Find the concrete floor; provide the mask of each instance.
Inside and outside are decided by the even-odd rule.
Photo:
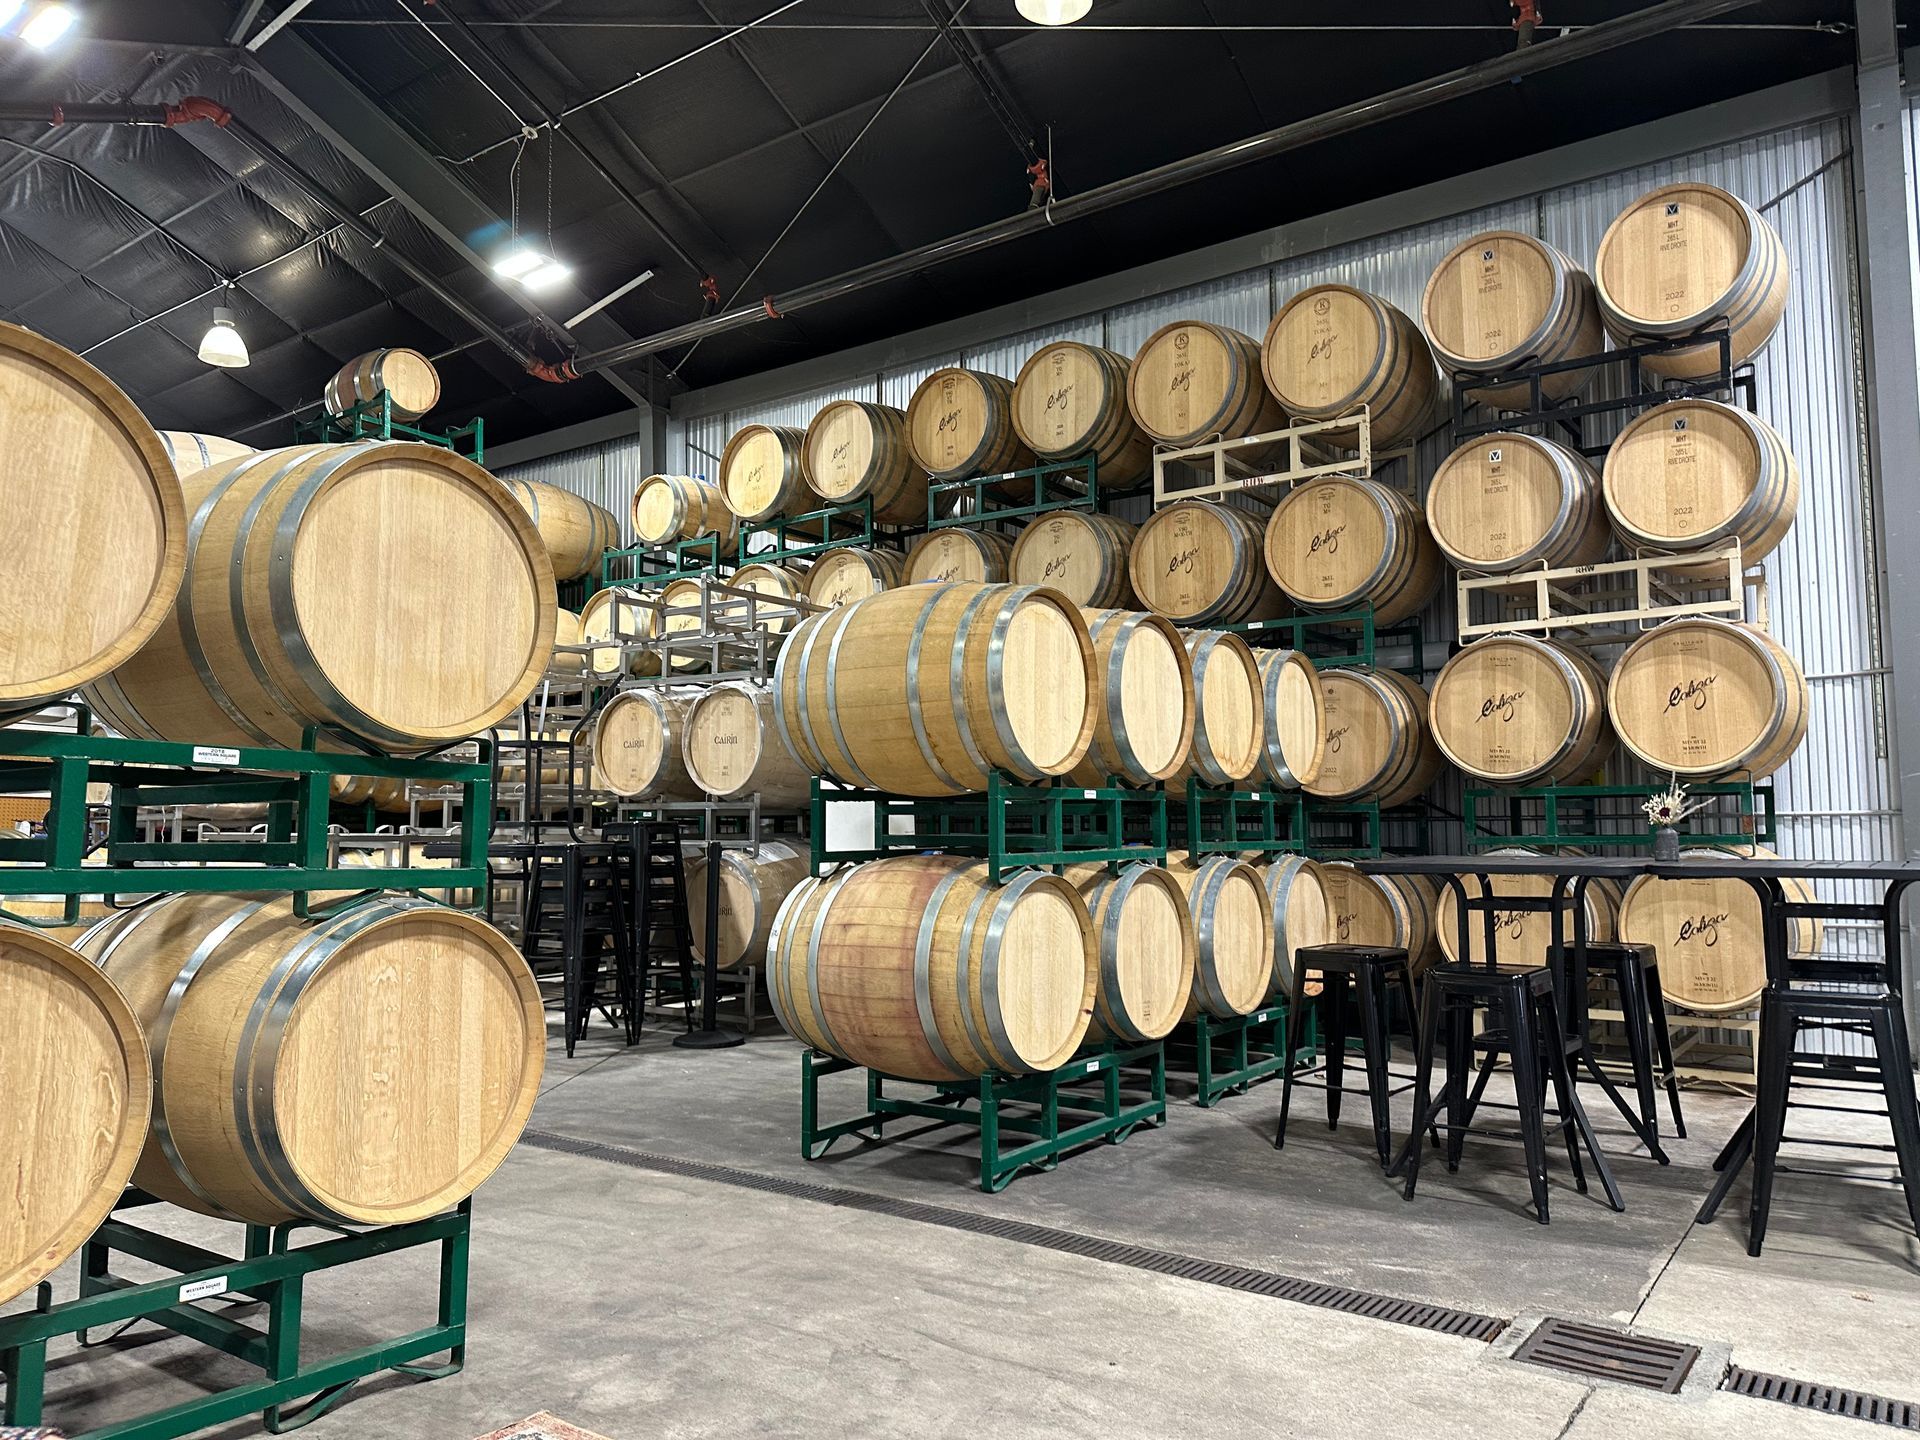
[[[848,1141],[813,1165],[798,1152],[798,1047],[775,1033],[719,1053],[673,1050],[656,1034],[629,1052],[599,1029],[570,1062],[555,1049],[533,1124],[538,1131],[966,1209],[1523,1320],[1547,1313],[1634,1326],[1706,1346],[1701,1383],[1670,1399],[1515,1364],[1494,1347],[906,1220],[522,1146],[476,1200],[468,1369],[437,1383],[383,1377],[307,1432],[316,1437],[467,1440],[541,1409],[618,1440],[665,1435],[1016,1436],[1206,1435],[1599,1437],[1604,1435],[1869,1436],[1862,1423],[1709,1391],[1723,1361],[1920,1400],[1920,1252],[1895,1189],[1785,1177],[1764,1256],[1746,1257],[1743,1184],[1715,1226],[1691,1224],[1717,1151],[1747,1102],[1701,1090],[1686,1096],[1691,1134],[1664,1168],[1638,1154],[1589,1088],[1628,1208],[1623,1215],[1575,1192],[1557,1151],[1550,1227],[1531,1220],[1517,1144],[1472,1140],[1458,1175],[1429,1164],[1411,1205],[1373,1164],[1363,1102],[1349,1101],[1339,1132],[1328,1132],[1319,1092],[1300,1090],[1285,1152],[1270,1149],[1278,1082],[1207,1111],[1176,1102],[1167,1127],[1093,1149],[987,1197],[951,1131],[914,1132],[885,1147]],[[78,1432],[251,1373],[197,1346],[139,1330],[112,1349],[59,1355],[49,1379],[49,1417]],[[366,1343],[431,1319],[432,1259],[423,1252],[309,1286],[310,1354]],[[823,1108],[860,1104],[852,1077],[831,1078]],[[182,1214],[169,1227],[205,1238],[224,1229]],[[1884,1141],[1884,1120],[1846,1125]]]

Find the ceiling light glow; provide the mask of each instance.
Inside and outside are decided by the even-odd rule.
[[[1047,26],[1062,26],[1082,20],[1091,12],[1092,0],[1015,0],[1015,8],[1022,17],[1035,24]]]
[[[4,27],[13,20],[23,7],[25,0],[0,0],[0,27]]]
[[[546,260],[537,268],[520,278],[521,286],[530,291],[542,291],[551,289],[565,282],[572,274],[571,268],[556,261]]]
[[[28,21],[21,31],[21,38],[37,48],[47,48],[69,31],[76,24],[77,16],[69,6],[62,4],[52,4],[39,9]]]
[[[222,305],[214,308],[213,323],[200,344],[197,357],[206,364],[222,368],[241,368],[250,364],[250,357],[244,340],[236,328],[233,310]]]
[[[533,272],[554,263],[551,259],[538,251],[524,247],[509,251],[494,261],[492,267],[495,273],[507,279],[523,279]]]

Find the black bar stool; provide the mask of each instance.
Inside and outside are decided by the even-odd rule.
[[[1590,974],[1597,968],[1612,980],[1619,994],[1623,1028],[1635,1087],[1641,1137],[1655,1159],[1665,1165],[1669,1159],[1659,1145],[1658,1088],[1666,1089],[1676,1137],[1684,1140],[1686,1135],[1656,948],[1647,944],[1593,942],[1551,947],[1549,959],[1557,974],[1568,977],[1563,992],[1569,1039],[1578,1044],[1577,1058],[1628,1119],[1633,1118],[1612,1080],[1602,1069],[1592,1046],[1588,984]]]
[[[1358,1012],[1375,1142],[1383,1168],[1392,1160],[1390,1106],[1392,1074],[1389,1069],[1389,986],[1399,985],[1412,1016],[1414,993],[1407,952],[1400,948],[1342,944],[1301,947],[1295,957],[1287,1023],[1287,1055],[1294,1056],[1304,1042],[1307,1013],[1306,976],[1310,969],[1323,975],[1323,987],[1316,999],[1325,1049],[1324,1073],[1329,1130],[1337,1129],[1343,1094],[1349,993]],[[1291,1096],[1297,1078],[1291,1063],[1285,1069],[1275,1148],[1284,1147]]]

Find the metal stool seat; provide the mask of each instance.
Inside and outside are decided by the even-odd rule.
[[[1358,1012],[1375,1143],[1383,1168],[1393,1158],[1389,1099],[1402,1091],[1390,1088],[1395,1077],[1389,1068],[1389,986],[1399,985],[1412,1016],[1414,993],[1407,952],[1400,948],[1345,944],[1302,946],[1295,954],[1287,1023],[1287,1054],[1296,1055],[1304,1042],[1307,1014],[1306,977],[1309,971],[1319,972],[1325,981],[1316,1001],[1325,1045],[1324,1082],[1329,1130],[1338,1129],[1345,1071],[1349,991]],[[1314,1084],[1298,1077],[1291,1065],[1286,1068],[1274,1147],[1283,1149],[1292,1092],[1296,1083]]]

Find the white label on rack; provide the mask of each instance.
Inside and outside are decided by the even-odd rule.
[[[1093,790],[1083,790],[1083,798],[1090,800],[1095,799],[1097,795],[1097,791]]]
[[[182,1303],[211,1297],[226,1293],[229,1287],[228,1277],[224,1275],[188,1283],[180,1286],[179,1299]]]
[[[1086,1062],[1085,1067],[1085,1072],[1089,1074],[1097,1072],[1100,1067],[1100,1062],[1096,1060]]]
[[[195,764],[214,765],[239,765],[241,757],[239,749],[221,747],[194,746],[191,753],[191,762]]]

